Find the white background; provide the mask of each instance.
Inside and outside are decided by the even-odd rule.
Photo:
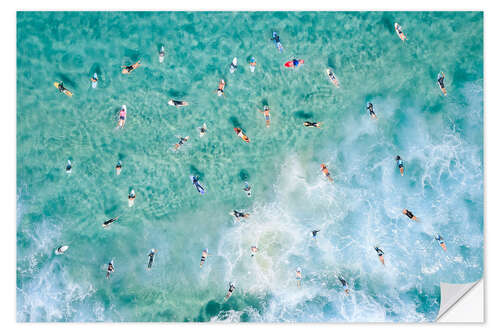
[[[11,1],[5,0],[0,11],[2,29],[0,59],[1,72],[0,135],[0,187],[1,262],[2,266],[0,289],[0,324],[6,332],[15,330],[45,332],[106,332],[119,330],[123,333],[146,329],[151,332],[202,330],[206,332],[253,332],[257,331],[290,332],[312,331],[319,332],[347,331],[375,333],[401,331],[417,332],[422,330],[464,332],[488,329],[500,330],[499,300],[499,264],[495,257],[500,255],[499,242],[499,221],[494,214],[495,206],[499,201],[499,163],[500,139],[499,121],[500,108],[494,96],[499,94],[499,76],[500,13],[498,2],[477,0],[473,1],[420,0],[409,3],[401,1],[350,0],[346,1],[321,0],[266,0],[228,1],[220,0],[166,1],[142,0],[138,2],[88,0],[84,2],[43,0],[39,1],[25,0]],[[485,210],[485,324],[314,324],[191,324],[152,323],[112,324],[40,324],[16,323],[16,211],[16,24],[16,10],[331,10],[484,10],[484,88],[484,96]]]

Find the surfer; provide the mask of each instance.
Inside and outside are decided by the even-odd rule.
[[[401,176],[405,175],[404,174],[404,165],[402,160],[400,156],[398,154],[396,157],[396,162],[397,160],[398,167],[400,171]]]
[[[437,240],[439,244],[445,252],[447,249],[443,238],[438,234],[435,238],[435,240]]]
[[[384,253],[383,250],[378,247],[374,247],[375,251],[376,251],[378,256],[381,263],[385,266],[384,257],[383,258]]]
[[[129,203],[129,207],[132,207],[134,203],[135,197],[136,199],[135,191],[132,189],[128,196]]]
[[[133,71],[140,66],[140,60],[135,63],[135,64],[128,66],[120,66],[123,68],[122,73],[123,74],[129,74]]]
[[[159,54],[159,62],[162,63],[163,63],[165,55],[165,50],[163,45],[162,44]]]
[[[118,128],[123,128],[125,124],[126,120],[127,111],[126,110],[126,105],[122,105],[122,107],[119,114],[119,121],[117,127]]]
[[[412,212],[406,209],[403,209],[402,213],[408,217],[410,219],[416,221],[418,220],[416,216],[414,216]]]
[[[303,64],[304,64],[304,60],[300,59],[298,60],[294,58],[294,59],[285,63],[285,67],[290,67],[294,68],[298,67]]]
[[[71,161],[69,160],[68,159],[66,167],[65,170],[66,168],[66,173],[69,173],[67,174],[71,173],[72,169]]]
[[[270,39],[274,41],[277,48],[278,48],[279,52],[281,52],[283,51],[283,47],[280,41],[280,39],[279,35],[275,32],[273,32],[273,37]]]
[[[403,34],[402,27],[397,23],[395,23],[395,30],[397,33],[400,39],[404,42],[404,41],[408,39],[407,38],[404,33]]]
[[[204,126],[197,128],[199,129],[199,133],[200,137],[203,137],[207,132],[207,126],[205,122],[203,125]]]
[[[235,56],[232,61],[230,65],[230,73],[234,73],[236,70],[238,66],[237,65],[237,59]]]
[[[330,173],[325,164],[321,164],[321,170],[326,177],[327,177],[329,181],[333,182],[333,178],[331,177]]]
[[[339,87],[339,83],[337,77],[336,79],[335,75],[331,69],[327,69],[327,74],[332,83],[338,88]]]
[[[179,107],[181,107],[189,105],[188,102],[184,101],[180,101],[171,99],[171,100],[168,101],[168,104],[172,106]]]
[[[234,130],[239,137],[243,140],[248,143],[250,142],[249,138],[244,134],[242,129],[240,128],[234,128]]]
[[[255,246],[251,246],[251,257],[255,257],[254,256],[258,251],[259,249]]]
[[[112,259],[108,264],[107,270],[106,279],[109,279],[110,278],[110,274],[113,272],[114,272],[114,264]]]
[[[247,218],[251,215],[250,214],[241,212],[234,210],[229,214],[235,217],[239,222],[240,220],[240,218]]]
[[[342,276],[338,276],[338,278],[341,283],[346,294],[347,295],[349,295],[349,290],[347,282],[343,278]]]
[[[259,112],[264,114],[266,122],[266,127],[269,127],[270,125],[270,110],[268,106],[266,105],[262,108],[265,110],[262,110],[258,109]]]
[[[63,86],[63,81],[60,81],[58,86],[58,90],[63,93],[66,93],[64,92],[68,90]]]
[[[255,59],[252,55],[250,62],[250,68],[251,72],[254,72],[256,65],[257,64]]]
[[[312,230],[312,236],[315,241],[317,240],[317,233],[321,230]]]
[[[438,75],[437,81],[439,86],[441,90],[446,97],[447,93],[446,89],[444,85],[444,80],[445,76],[443,72],[440,72]]]
[[[249,182],[245,182],[245,188],[244,186],[243,191],[245,191],[246,192],[248,197],[252,196],[251,195],[251,188],[249,184],[247,183]]]
[[[113,218],[108,220],[103,223],[102,225],[105,229],[107,227],[117,220],[120,217],[115,217]]]
[[[224,93],[225,82],[222,78],[219,83],[218,89],[216,91],[219,97],[220,96],[224,95]]]
[[[226,295],[224,300],[227,301],[231,296],[235,289],[235,285],[232,283],[229,284],[229,289]]]
[[[121,161],[118,161],[118,162],[115,167],[116,173],[118,175],[120,175],[122,167]]]
[[[377,117],[373,109],[373,105],[370,101],[367,106],[367,110],[369,110],[369,113],[372,118],[376,119]]]
[[[208,249],[204,249],[202,252],[200,263],[200,268],[202,267],[207,258],[209,254],[208,253]]]
[[[98,78],[97,73],[94,73],[90,80],[91,80],[92,84],[92,88],[96,88],[97,86]]]
[[[183,145],[186,141],[187,142],[189,138],[189,136],[185,136],[187,137],[179,137],[180,141],[174,145],[174,150],[178,150],[182,144]]]
[[[154,259],[155,254],[157,253],[157,250],[153,248],[153,250],[152,248],[148,255],[149,259],[149,260],[147,268],[149,270],[151,269]]]
[[[322,123],[321,122],[317,123],[319,122],[313,122],[307,121],[302,124],[306,127],[313,127],[320,128],[320,127]]]
[[[59,247],[55,250],[55,254],[57,255],[60,255],[64,253],[69,247],[70,246],[63,245]]]
[[[201,184],[199,182],[199,176],[191,176],[192,183],[200,194],[204,194],[205,190]]]
[[[300,287],[301,285],[301,277],[302,279],[301,268],[299,267],[297,267],[296,272],[297,287]]]

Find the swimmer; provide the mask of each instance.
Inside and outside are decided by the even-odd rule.
[[[407,38],[404,33],[403,34],[402,27],[397,23],[395,23],[395,30],[399,37],[403,42],[406,40],[407,40]]]
[[[397,154],[396,159],[400,172],[401,176],[405,175],[404,174],[404,167],[403,162],[400,156],[398,155]]]
[[[312,236],[315,241],[317,240],[317,233],[321,230],[314,230],[310,233],[312,233]]]
[[[258,109],[259,112],[264,114],[266,122],[266,127],[269,127],[270,125],[270,110],[268,106],[266,106],[268,105],[264,106],[264,110],[262,110]]]
[[[243,191],[245,191],[246,192],[248,197],[252,196],[251,195],[251,188],[249,184],[247,183],[249,182],[245,182],[245,188],[244,186]]]
[[[205,193],[205,189],[203,187],[199,182],[199,176],[191,176],[192,183],[200,194],[204,194]]]
[[[235,287],[233,283],[230,283],[229,285],[229,289],[224,299],[224,301],[227,301],[231,296],[235,289]]]
[[[208,249],[204,249],[202,252],[200,264],[200,268],[202,267],[206,260],[209,255],[208,253]]]
[[[172,106],[179,107],[183,107],[189,105],[189,103],[185,101],[180,101],[171,99],[171,100],[168,101],[168,104]]]
[[[447,93],[446,89],[444,85],[444,80],[445,76],[443,72],[440,72],[438,75],[437,81],[438,85],[445,96],[447,95]]]
[[[347,295],[349,295],[349,290],[347,282],[340,276],[338,276],[338,278],[341,283],[346,294]]]
[[[302,124],[306,127],[313,127],[320,128],[320,127],[322,123],[321,122],[317,123],[319,122],[313,122],[307,121]]]
[[[439,244],[445,252],[447,249],[443,238],[438,234],[435,238],[439,243]]]
[[[234,216],[239,222],[240,220],[240,218],[247,218],[251,215],[250,214],[241,212],[234,210],[231,213],[230,211],[230,215]]]
[[[129,207],[132,207],[134,205],[134,201],[136,197],[135,193],[136,192],[132,189],[128,196],[128,198],[129,202],[128,200]]]
[[[204,126],[197,128],[199,129],[199,133],[200,137],[203,137],[207,132],[207,126],[205,122],[203,125]]]
[[[67,162],[66,169],[66,173],[70,174],[72,171],[72,167],[71,162],[69,159]]]
[[[412,212],[406,209],[403,209],[402,213],[408,217],[410,219],[416,221],[418,220],[416,216],[414,216]]]
[[[246,136],[241,128],[234,128],[234,130],[239,137],[243,140],[248,143],[250,142],[249,138]]]
[[[125,124],[126,120],[127,113],[126,106],[127,105],[122,105],[122,107],[119,114],[119,119],[118,123],[117,128],[123,128]]]
[[[254,256],[258,251],[259,249],[255,246],[251,246],[251,257],[255,257]]]
[[[111,219],[110,219],[106,221],[102,224],[102,227],[105,228],[107,227],[117,220],[120,217],[116,217]]]
[[[186,142],[188,141],[189,137],[189,136],[184,137],[186,138],[182,137],[179,137],[180,141],[174,145],[174,150],[178,150],[181,146],[182,145]]]
[[[135,63],[135,64],[128,66],[120,66],[124,69],[122,69],[122,74],[129,74],[133,71],[140,66],[140,60]]]
[[[148,255],[149,259],[148,265],[147,268],[149,270],[151,269],[154,259],[154,257],[157,252],[157,250],[155,249],[151,249],[151,250]]]
[[[385,267],[384,256],[383,258],[384,253],[383,250],[378,247],[374,247],[374,248],[378,255],[380,261]]]
[[[222,78],[219,83],[218,89],[216,91],[218,95],[219,96],[223,96],[224,94],[225,81]]]
[[[297,287],[300,287],[301,285],[301,277],[302,279],[301,268],[299,267],[297,267],[296,272]]]
[[[64,253],[69,247],[70,246],[63,245],[59,247],[55,250],[55,254],[57,255],[60,255]]]
[[[330,174],[325,164],[321,164],[321,170],[326,177],[327,177],[329,181],[333,182],[333,179]]]
[[[92,83],[91,84],[92,88],[96,88],[97,86],[98,78],[97,73],[94,73],[90,80],[91,80]]]
[[[250,64],[250,68],[251,72],[254,72],[256,65],[257,64],[255,58],[253,57],[251,57]]]
[[[120,175],[122,167],[121,161],[118,161],[118,162],[115,167],[116,173],[116,175]]]
[[[373,109],[373,105],[370,101],[367,106],[367,108],[369,111],[371,117],[375,119],[377,119],[377,117]]]
[[[110,277],[110,275],[113,271],[114,273],[114,267],[113,260],[111,260],[108,264],[107,270],[106,279],[109,279]]]

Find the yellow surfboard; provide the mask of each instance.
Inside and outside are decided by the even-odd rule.
[[[66,89],[63,91],[67,96],[72,97],[73,93]],[[59,84],[58,82],[54,82],[54,86],[59,89]]]

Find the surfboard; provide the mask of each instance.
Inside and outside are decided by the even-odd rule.
[[[236,71],[237,67],[237,59],[238,58],[234,57],[230,66],[230,73],[234,73]]]
[[[63,245],[65,246],[62,246],[56,249],[55,252],[56,255],[60,255],[64,253],[69,247],[70,246]]]
[[[284,64],[285,68],[286,67],[292,68],[295,67],[293,63],[293,59],[292,61],[289,61]],[[299,65],[298,63],[297,67],[305,62],[303,61],[305,60],[299,59],[298,62],[299,60]]]
[[[242,140],[243,140],[248,143],[249,142],[250,142],[249,138],[245,135],[241,128],[234,128],[234,130],[238,136],[242,138]],[[241,132],[241,137],[240,135]]]
[[[395,23],[395,30],[399,38],[403,41],[405,41],[406,37],[402,31],[402,27],[397,23]],[[401,30],[401,34],[400,32]]]
[[[97,82],[98,78],[97,73],[94,73],[92,83],[91,82],[92,88],[96,88],[97,86]]]
[[[164,47],[162,44],[161,49],[159,55],[159,62],[162,63],[163,63],[165,55],[165,52]]]
[[[275,39],[275,38],[277,35],[277,33],[275,32],[273,32],[273,40],[275,41],[275,45],[279,51],[280,52],[284,51],[283,50],[283,47],[281,43],[282,42],[277,42]]]
[[[72,97],[73,93],[68,90],[65,87],[65,91],[64,89],[63,93],[70,97]],[[59,89],[59,84],[58,82],[54,82],[54,86],[58,89]]]
[[[128,202],[128,206],[131,207],[134,205],[135,197],[135,192],[133,189],[128,196],[133,195],[133,198],[130,198],[129,196]]]
[[[182,101],[176,101],[171,99],[171,100],[168,101],[168,104],[172,106],[181,107],[187,106],[188,104],[188,102]]]

